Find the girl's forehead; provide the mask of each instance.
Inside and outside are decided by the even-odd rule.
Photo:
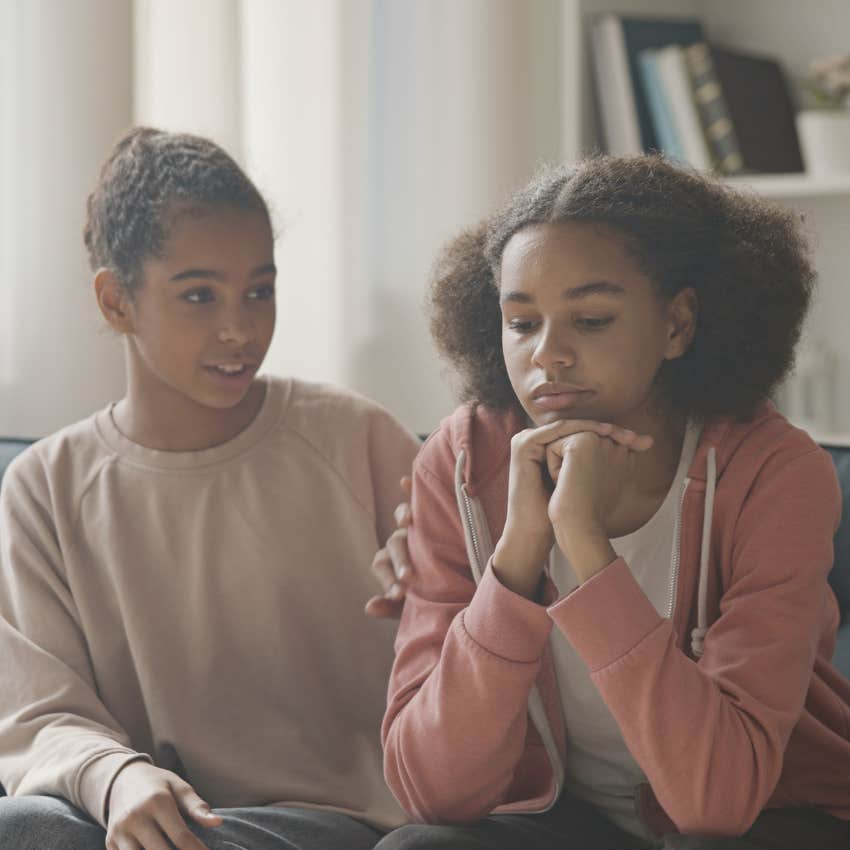
[[[560,278],[573,276],[606,275],[632,276],[641,272],[638,263],[629,250],[626,237],[612,229],[595,223],[569,221],[533,225],[517,231],[508,241],[503,251],[501,263],[501,275],[503,283],[507,279],[527,278],[532,280],[555,276]]]
[[[164,258],[193,249],[220,250],[235,243],[263,244],[272,240],[270,224],[266,215],[261,211],[237,209],[230,207],[194,207],[174,210],[165,221],[163,251]]]

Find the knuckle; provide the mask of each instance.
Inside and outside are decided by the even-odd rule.
[[[151,804],[156,807],[159,807],[165,805],[173,799],[170,790],[159,789],[152,793],[149,799]]]
[[[176,844],[181,847],[192,847],[196,846],[195,841],[195,837],[188,827],[183,827],[175,831],[174,839]]]
[[[370,568],[375,572],[381,572],[386,566],[389,559],[387,549],[383,548],[377,552],[374,557]]]
[[[402,541],[406,540],[408,533],[406,528],[398,528],[393,531],[388,540],[388,544],[399,545]]]

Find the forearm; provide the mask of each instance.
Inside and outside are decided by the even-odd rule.
[[[645,774],[665,811],[682,831],[715,834],[734,834],[745,831],[772,794],[781,770],[784,746],[801,708],[810,660],[802,640],[793,654],[774,641],[763,649],[761,658],[741,656],[718,647],[725,637],[714,633],[700,664],[696,664],[678,647],[671,621],[661,617],[643,593],[623,561],[619,560],[549,610],[553,619],[587,664],[594,682],[618,724],[626,744]],[[789,687],[776,680],[776,670],[796,670],[796,684]],[[736,643],[740,628],[731,623],[730,639]]]
[[[404,626],[422,621],[423,617],[407,611],[399,635],[399,651],[390,686],[390,704],[384,724],[385,772],[389,785],[403,806],[413,815],[425,821],[471,821],[483,816],[502,802],[525,747],[529,693],[540,669],[540,661],[552,624],[544,608],[521,598],[501,586],[489,568],[472,602],[455,616],[443,640],[432,646],[433,665],[414,679],[417,671],[422,671],[423,638]],[[405,603],[423,604],[413,597]]]
[[[556,539],[559,547],[569,562],[579,583],[582,584],[600,572],[618,557],[607,536],[601,531],[584,526],[574,527],[560,527],[556,525],[555,530]]]
[[[544,545],[529,545],[526,540],[507,529],[496,545],[492,561],[492,570],[502,585],[512,592],[532,601],[538,601],[538,597],[545,564],[552,546],[552,539],[547,539]]]

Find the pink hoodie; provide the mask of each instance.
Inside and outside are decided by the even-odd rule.
[[[562,600],[547,579],[543,606],[510,592],[494,576],[488,562],[505,523],[510,437],[524,426],[520,413],[468,406],[458,409],[428,441],[416,460],[409,545],[416,579],[403,608],[383,730],[386,781],[410,815],[427,822],[469,822],[493,812],[542,812],[553,805],[561,790],[566,751],[564,722],[549,645],[550,629],[559,627],[581,655],[649,784],[636,788],[638,812],[651,831],[735,835],[745,832],[765,806],[812,806],[850,820],[850,683],[831,666],[839,608],[826,580],[833,558],[832,539],[840,517],[840,494],[830,457],[766,403],[749,423],[720,419],[706,423],[681,496],[677,566],[671,587],[672,619],[660,617],[620,558]]]

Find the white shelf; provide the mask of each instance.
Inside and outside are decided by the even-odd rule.
[[[775,198],[797,198],[850,195],[850,174],[841,174],[830,176],[816,176],[803,173],[799,174],[749,175],[725,178],[727,183],[736,188],[752,190],[766,197]]]
[[[815,431],[809,431],[809,434],[815,442],[823,446],[832,447],[850,448],[850,432],[841,432],[823,433]]]

